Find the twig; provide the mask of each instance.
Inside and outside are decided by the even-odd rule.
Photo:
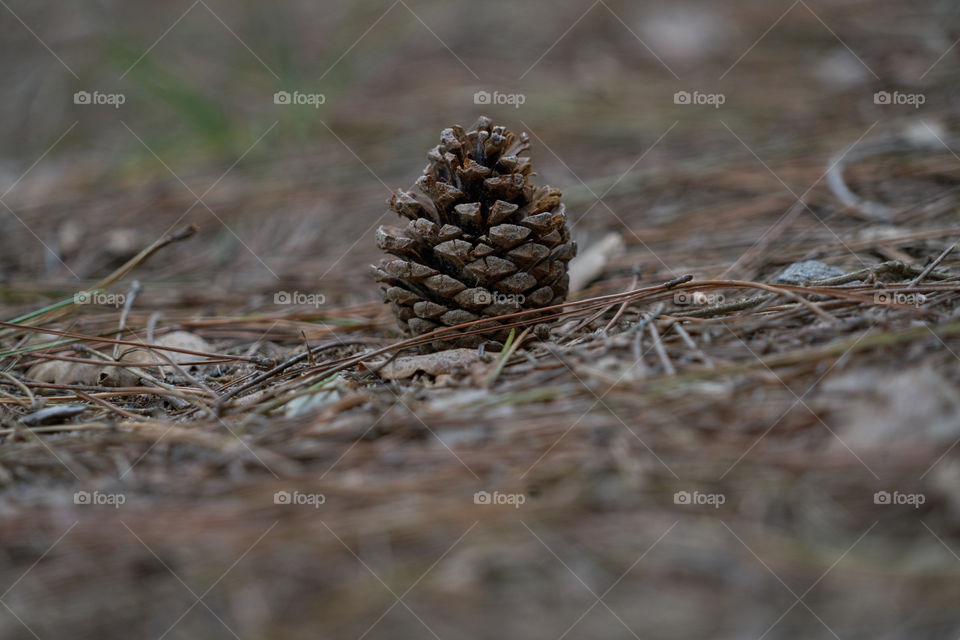
[[[302,329],[300,333],[302,338],[306,351],[308,357],[308,361],[311,367],[316,365],[316,364],[313,358],[313,355],[310,349],[310,346],[305,333]]]
[[[664,367],[665,373],[670,376],[676,375],[676,370],[671,361],[663,345],[658,331],[657,331],[655,322],[650,322],[648,325],[648,329],[653,339],[653,345]]]
[[[107,288],[127,275],[159,250],[173,243],[184,240],[195,234],[198,228],[194,223],[171,234],[166,235],[141,251],[112,273],[92,287],[89,291],[99,291]],[[23,328],[16,326],[29,320],[40,321],[48,321],[61,316],[69,312],[75,303],[73,299],[68,299],[45,308],[13,319],[11,323],[5,323],[1,325],[7,328]],[[1,335],[9,332],[3,331]]]
[[[22,325],[0,321],[0,326],[19,329],[40,333],[56,335],[72,338],[82,341],[131,346],[152,350],[162,350],[210,358],[237,360],[260,364],[264,363],[262,358],[230,355],[204,352],[180,348],[134,341],[113,339],[53,329]],[[0,358],[15,354],[9,352],[0,353]]]
[[[912,281],[908,284],[907,289],[911,289],[915,287],[934,269],[955,249],[957,245],[957,241],[955,241],[942,251],[940,255],[935,259]]]
[[[79,390],[75,392],[77,396],[89,402],[100,405],[122,416],[132,420],[141,420],[142,416],[137,415],[118,407],[104,399],[93,396]]]
[[[608,324],[603,328],[602,333],[606,334],[610,329],[619,319],[625,311],[629,304],[629,301],[624,301]],[[628,286],[628,290],[632,290],[637,286],[639,277],[637,273],[635,273],[632,278],[630,285]]]
[[[708,368],[712,369],[714,364],[711,358],[705,354],[693,340],[680,322],[676,322],[671,326],[676,330],[688,347],[692,349]]]
[[[23,366],[27,368],[38,363],[51,360],[71,362],[101,366],[125,366],[117,362],[110,362],[57,354],[43,353],[39,353],[35,359],[24,362]],[[193,360],[178,363],[183,366],[197,366],[228,363],[233,361],[229,360],[222,359],[218,360]],[[159,362],[154,363],[137,363],[142,367],[161,367],[170,366]]]
[[[321,345],[313,348],[306,353],[301,353],[291,357],[287,360],[271,369],[256,376],[251,380],[235,388],[221,396],[218,405],[218,410],[228,401],[240,393],[258,385],[274,377],[294,365],[308,359],[310,353],[318,353],[324,350],[341,346],[357,344],[367,344],[363,341],[340,341]]]
[[[131,284],[131,286],[125,299],[123,308],[120,315],[118,330],[116,334],[116,339],[120,339],[125,329],[127,317],[135,299],[141,290],[141,286],[138,280],[134,280]],[[119,359],[119,344],[114,344],[113,358],[116,360]]]
[[[209,394],[215,403],[217,402],[217,394],[210,387],[187,371],[173,358],[167,354],[161,351],[156,354],[163,358],[185,378],[196,386]],[[214,410],[204,403],[198,401],[199,405],[203,406],[210,415],[215,415]]]
[[[29,398],[29,405],[32,407],[37,407],[36,398],[29,388],[23,382],[6,372],[0,372],[0,375],[7,379],[13,384],[22,390]],[[12,395],[7,397],[13,397]]]
[[[170,390],[153,387],[119,387],[104,391],[104,387],[88,385],[74,385],[25,381],[23,382],[32,388],[68,391],[75,393],[79,390],[96,393],[105,396],[151,395],[170,396],[185,400],[192,394],[197,394],[194,390],[186,388],[182,389]],[[57,399],[70,399],[70,396],[56,396]]]

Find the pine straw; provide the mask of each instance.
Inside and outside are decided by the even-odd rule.
[[[870,621],[854,617],[838,596],[855,590],[865,602],[874,596],[860,584],[882,574],[885,592],[921,608],[915,628],[936,629],[954,616],[948,602],[960,565],[920,560],[957,542],[953,494],[943,492],[955,467],[953,455],[930,468],[950,444],[924,436],[925,424],[909,444],[843,445],[850,400],[807,393],[821,379],[856,373],[869,394],[872,372],[932,368],[955,385],[960,334],[957,264],[940,248],[910,262],[880,261],[843,277],[796,286],[757,280],[693,279],[687,275],[618,292],[616,276],[593,282],[591,294],[554,309],[553,340],[527,344],[510,358],[489,390],[469,371],[444,379],[381,380],[375,371],[384,358],[412,353],[439,334],[404,340],[390,338],[390,318],[378,304],[324,309],[322,320],[298,310],[205,318],[195,316],[153,327],[152,336],[189,329],[215,343],[214,353],[151,347],[193,355],[184,372],[159,385],[124,388],[37,383],[24,375],[30,365],[49,359],[103,363],[114,345],[142,344],[149,315],[133,310],[118,334],[118,312],[83,313],[75,306],[19,323],[6,323],[0,470],[9,490],[2,530],[9,568],[28,566],[64,531],[70,531],[11,597],[14,610],[29,609],[51,583],[73,595],[31,623],[50,638],[65,628],[110,635],[92,611],[111,602],[111,628],[136,628],[138,636],[160,635],[193,600],[171,571],[200,595],[240,556],[244,558],[205,602],[243,636],[267,628],[274,637],[301,637],[321,619],[332,635],[360,633],[437,559],[444,558],[407,603],[443,638],[461,624],[480,624],[479,610],[500,604],[526,613],[508,624],[518,637],[536,628],[564,631],[548,612],[557,598],[581,602],[590,592],[571,575],[576,572],[598,596],[668,530],[663,542],[604,601],[627,620],[637,597],[647,598],[645,629],[685,628],[692,636],[708,628],[676,614],[660,590],[715,612],[733,607],[760,620],[791,604],[789,589],[752,605],[773,571],[799,594],[842,556],[843,563],[805,602],[836,629],[880,629],[896,618],[888,609],[875,610]],[[284,406],[323,383],[338,390],[335,400],[303,415],[283,417]],[[60,425],[28,427],[22,419],[42,407],[85,405],[86,411]],[[874,490],[923,491],[928,501],[917,511],[873,505]],[[727,502],[719,509],[674,505],[673,494],[680,490],[723,493]],[[185,637],[212,637],[223,630],[215,616],[190,615],[177,628]],[[120,508],[69,504],[76,489],[124,495]],[[523,494],[520,509],[473,504],[478,489]],[[277,490],[325,495],[318,509],[274,503]],[[724,295],[724,302],[707,306],[674,304],[696,292]],[[926,295],[921,305],[886,304],[876,294]],[[791,250],[774,241],[750,262],[762,265]],[[395,635],[418,635],[416,617],[395,616]],[[21,337],[42,331],[52,346],[25,349]],[[517,329],[535,321],[513,313]],[[519,592],[543,596],[518,605]],[[597,619],[586,628],[610,628]],[[801,619],[786,628],[808,628]]]
[[[718,125],[715,138],[677,128],[667,142],[696,153],[652,159],[623,176],[639,152],[633,140],[606,177],[563,190],[573,218],[592,233],[621,230],[628,249],[554,316],[550,341],[527,341],[507,358],[491,345],[474,367],[445,376],[387,380],[376,373],[387,360],[412,355],[437,335],[402,340],[362,266],[375,259],[372,238],[338,258],[369,223],[385,195],[360,166],[347,187],[339,182],[357,160],[345,152],[279,167],[236,167],[214,208],[278,273],[280,280],[248,278],[262,267],[215,224],[118,267],[110,291],[123,293],[135,276],[145,285],[121,324],[122,309],[72,305],[69,276],[38,278],[37,254],[3,254],[18,266],[2,300],[0,333],[0,602],[0,638],[43,638],[248,638],[357,638],[764,637],[957,637],[960,588],[960,463],[957,440],[960,335],[960,267],[955,158],[948,153],[906,153],[896,163],[852,162],[845,177],[861,196],[896,206],[893,223],[878,221],[840,203],[823,182],[797,201]],[[800,80],[776,91],[754,89],[739,104],[786,97],[811,112],[792,116],[796,134],[754,148],[787,184],[816,185],[841,136],[851,142],[869,126],[817,110]],[[177,331],[193,332],[211,343],[171,371],[162,355],[185,350],[148,345],[161,362],[136,366],[136,387],[39,383],[25,374],[34,364],[52,360],[114,367],[115,347],[141,345]],[[131,206],[110,210],[93,194],[67,192],[92,228],[167,228],[194,200],[148,183],[112,195]],[[608,167],[610,130],[640,131],[632,105],[624,122],[605,123],[595,139],[568,122],[540,127],[540,118],[524,116],[550,142],[568,137],[582,166]],[[776,284],[776,277],[790,262],[820,259],[848,275],[799,285]],[[71,212],[55,199],[13,207],[46,239]],[[93,283],[116,264],[94,236],[73,268]],[[270,305],[274,292],[320,288],[329,300],[319,308]],[[832,35],[799,5],[770,38],[796,23],[836,45]],[[920,508],[874,504],[877,490],[925,496]],[[520,507],[474,504],[477,490],[524,496]],[[678,491],[723,495],[720,508],[676,504]],[[83,407],[84,411],[53,424],[30,423],[39,409]],[[75,504],[77,490],[124,498],[121,506]],[[277,504],[277,492],[325,496],[322,506]],[[747,57],[777,78],[787,77],[782,62],[756,54]],[[776,17],[763,14],[747,22],[743,32],[760,35]],[[282,188],[293,165],[308,167],[281,204]],[[557,75],[569,93],[568,54],[557,48]],[[550,33],[561,34],[585,9],[574,5]],[[887,304],[891,294],[926,296],[923,304]],[[324,402],[298,415],[289,408],[312,396]],[[674,119],[661,114],[664,126],[641,132],[651,144]],[[590,192],[600,193],[622,221],[614,220]],[[676,304],[699,292],[714,304]],[[853,24],[871,28],[876,15],[856,16]],[[327,199],[334,204],[317,212],[302,205]],[[404,166],[389,183],[408,184]],[[515,315],[517,337],[531,322]],[[740,134],[749,127],[723,114]],[[135,203],[151,202],[147,220]],[[923,116],[951,122],[931,108]]]

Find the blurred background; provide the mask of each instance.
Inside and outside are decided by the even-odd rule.
[[[472,124],[480,114],[530,136],[537,180],[561,188],[581,248],[615,231],[626,247],[607,264],[606,280],[583,295],[623,291],[637,268],[646,284],[693,272],[698,277],[764,278],[802,257],[829,257],[838,268],[861,268],[847,248],[877,260],[935,256],[957,223],[960,5],[948,0],[641,2],[618,0],[409,0],[69,2],[0,1],[0,53],[4,78],[0,107],[0,299],[7,319],[85,288],[163,235],[193,222],[198,236],[170,247],[136,271],[144,287],[137,309],[171,318],[247,313],[267,307],[277,289],[320,290],[331,308],[381,309],[367,266],[378,258],[373,238],[391,191],[413,183],[444,126]],[[477,518],[464,506],[476,483],[442,450],[400,459],[385,449],[357,448],[358,459],[320,483],[343,508],[334,515],[272,511],[276,477],[250,477],[225,463],[222,472],[182,474],[175,489],[165,473],[193,455],[160,446],[133,483],[158,504],[79,518],[45,486],[71,487],[38,469],[34,482],[10,482],[0,452],[2,562],[0,629],[4,638],[577,638],[955,638],[960,515],[956,494],[939,500],[935,520],[860,513],[857,500],[885,487],[835,448],[812,473],[792,455],[815,445],[790,414],[775,470],[745,465],[730,477],[737,513],[703,509],[679,515],[669,498],[651,506],[648,492],[674,493],[656,460],[566,452],[522,490],[545,495],[539,510]],[[687,409],[682,391],[661,428],[698,424],[658,449],[683,476],[717,478],[732,460],[706,463],[713,437],[729,426],[751,442],[797,397],[739,396],[763,413],[751,426],[706,385],[704,409]],[[879,222],[845,202],[823,181],[830,159],[854,146],[892,142],[903,151],[865,159],[845,175],[856,194],[902,213]],[[884,480],[907,489],[933,461],[926,450],[904,462],[892,456]],[[792,222],[781,238],[803,246],[759,259],[748,251],[784,215]],[[594,404],[582,426],[591,445],[606,447],[620,426]],[[318,445],[285,455],[321,472],[342,454]],[[919,224],[932,244],[871,244],[907,227]],[[955,455],[927,480],[943,489],[960,477]],[[91,468],[114,475],[112,449],[104,444]],[[951,421],[955,372],[936,397]],[[630,422],[659,424],[637,394]],[[479,424],[515,419],[494,408],[469,418]],[[863,425],[874,419],[869,399],[851,408]],[[546,448],[537,442],[518,467],[524,469]],[[944,350],[937,371],[957,365]],[[495,460],[484,467],[494,479],[503,471]],[[377,310],[380,335],[393,336]]]
[[[199,223],[206,251],[182,247],[180,258],[162,267],[163,276],[184,282],[200,276],[221,290],[248,291],[336,271],[338,277],[322,284],[334,298],[370,299],[364,270],[372,254],[372,235],[390,190],[412,184],[442,128],[456,122],[468,127],[481,113],[532,134],[536,167],[544,182],[563,188],[580,240],[628,226],[627,243],[650,242],[645,230],[688,210],[716,203],[740,189],[760,189],[789,206],[815,179],[791,174],[808,164],[821,171],[830,155],[856,142],[905,131],[923,119],[948,142],[957,100],[958,10],[952,2],[708,3],[564,2],[236,2],[74,3],[59,7],[10,1],[0,11],[5,82],[0,130],[4,214],[1,218],[3,279],[89,279],[103,274],[102,257],[84,249],[96,244],[122,255],[179,223]],[[876,91],[923,92],[922,111],[909,104],[876,104]],[[722,104],[676,104],[675,93],[722,94]],[[724,181],[711,169],[719,164],[741,175]],[[302,104],[275,104],[278,90]],[[477,92],[490,93],[490,104],[476,104]],[[90,94],[91,103],[75,103],[76,92]],[[595,198],[613,186],[600,206]]]

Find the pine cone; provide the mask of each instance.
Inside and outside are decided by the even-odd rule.
[[[492,126],[490,119],[482,116],[469,132],[456,125],[442,131],[440,144],[427,154],[429,163],[410,191],[398,190],[388,203],[392,210],[410,220],[405,229],[382,225],[377,232],[377,246],[397,259],[384,260],[373,270],[392,309],[405,335],[416,336],[444,326],[562,303],[568,291],[567,262],[576,254],[576,243],[571,242],[559,189],[530,184],[531,168],[530,158],[520,155],[530,147],[527,133],[516,135],[501,126]],[[434,347],[473,347],[488,339],[503,341],[510,331],[501,329],[474,335],[447,334]]]

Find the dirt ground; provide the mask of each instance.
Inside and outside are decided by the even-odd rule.
[[[69,7],[12,0],[0,7],[5,89],[0,109],[0,339],[0,639],[598,638],[960,638],[960,254],[959,9],[950,2],[834,2],[418,1],[84,3]],[[396,222],[384,200],[416,179],[444,126],[472,124],[480,114],[530,136],[537,181],[561,188],[579,253],[580,283],[546,341],[528,341],[509,354],[496,345],[452,368],[412,357],[370,274],[377,225]],[[141,368],[106,366],[139,343],[173,345],[177,368],[139,348]],[[783,278],[790,265],[812,261],[798,279]],[[137,253],[166,237],[148,258]]]

